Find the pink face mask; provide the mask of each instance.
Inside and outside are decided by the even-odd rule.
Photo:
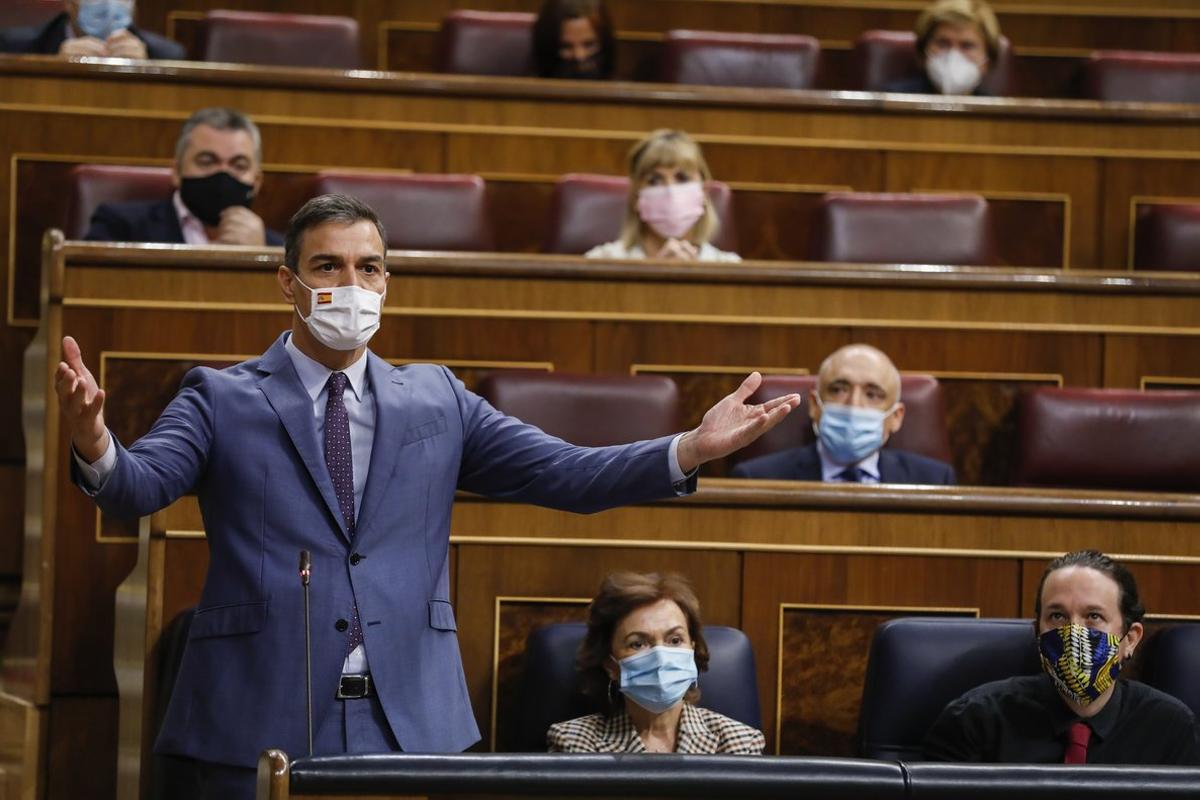
[[[658,234],[666,238],[680,238],[689,232],[705,212],[705,197],[704,188],[700,180],[676,184],[644,187],[639,191],[637,209],[640,219]]]

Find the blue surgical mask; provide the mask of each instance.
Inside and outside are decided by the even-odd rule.
[[[103,40],[116,31],[129,28],[132,23],[132,0],[80,0],[76,25],[81,33]]]
[[[654,713],[662,713],[680,701],[698,677],[693,648],[657,646],[622,659],[618,663],[620,670],[620,692],[643,708]]]
[[[817,402],[822,411],[819,422],[814,424],[814,430],[827,458],[840,465],[856,464],[882,447],[884,442],[884,420],[897,408],[895,404],[886,411],[831,403],[826,405],[816,396]]]

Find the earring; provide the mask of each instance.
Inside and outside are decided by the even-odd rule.
[[[614,706],[617,704],[618,694],[616,683],[610,679],[608,686],[607,699],[610,706]]]

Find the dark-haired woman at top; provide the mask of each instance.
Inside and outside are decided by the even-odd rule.
[[[603,703],[605,711],[552,725],[546,735],[550,752],[664,752],[722,754],[761,754],[765,744],[762,732],[695,704],[699,698],[698,673],[707,669],[709,654],[700,623],[698,598],[684,577],[672,574],[620,572],[608,576],[590,605],[586,635],[577,657],[584,691]]]
[[[607,10],[601,0],[546,0],[538,15],[533,31],[534,62],[536,73],[541,77],[579,79],[609,79],[613,74],[615,59],[615,44],[612,26]]]

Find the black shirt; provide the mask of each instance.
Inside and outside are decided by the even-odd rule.
[[[1013,763],[1063,763],[1067,731],[1078,719],[1062,699],[1047,674],[1013,677],[977,687],[946,706],[923,741],[925,759],[937,761]],[[1195,717],[1188,707],[1175,698],[1136,681],[1117,681],[1112,697],[1100,712],[1085,722],[1093,729],[1087,752],[1087,764],[1200,765],[1200,740]]]

